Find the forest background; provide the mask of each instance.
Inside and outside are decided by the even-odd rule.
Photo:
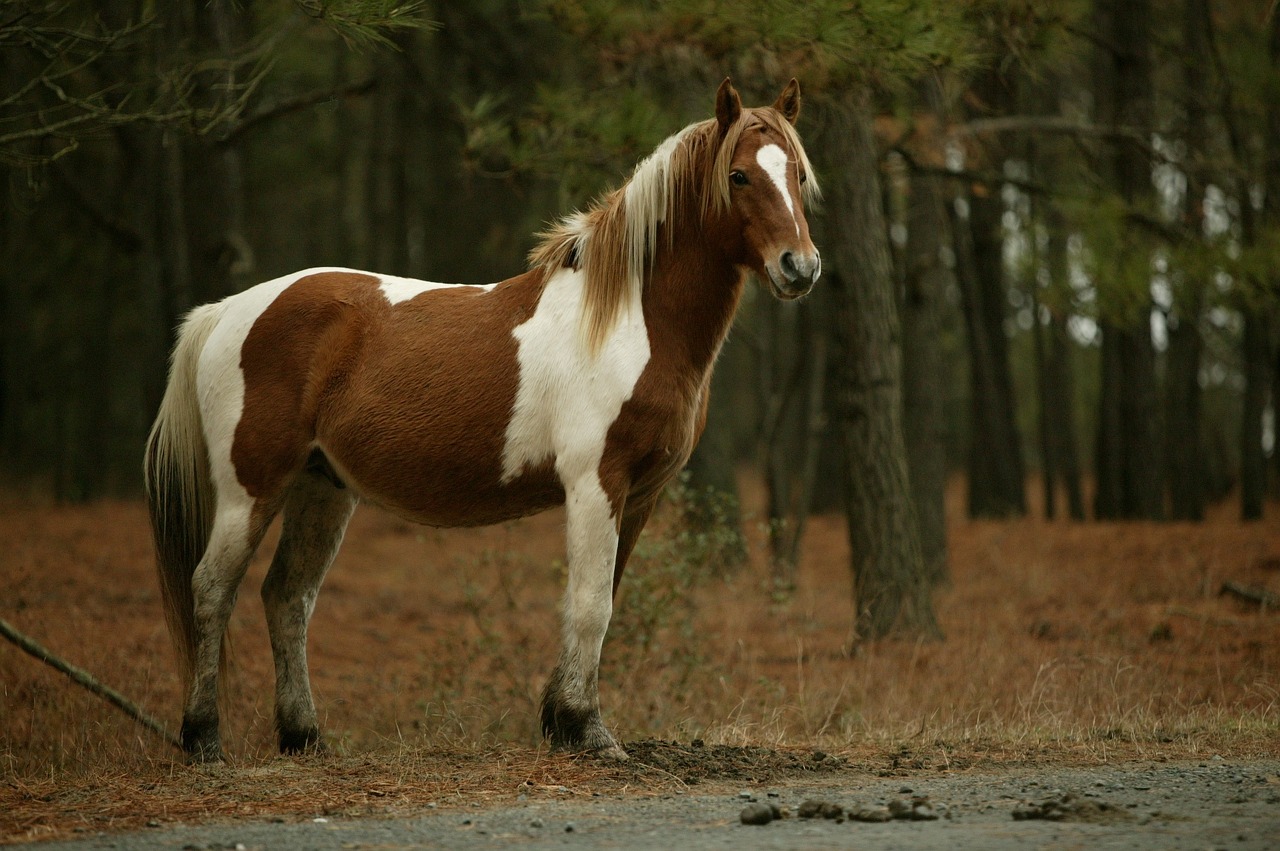
[[[1280,286],[1280,23],[1272,0],[1077,0],[631,2],[316,0],[8,0],[0,5],[0,157],[7,183],[0,218],[0,452],[6,489],[67,502],[139,493],[141,447],[160,398],[174,327],[188,308],[299,268],[334,264],[442,281],[487,282],[518,274],[539,229],[611,186],[670,132],[710,114],[716,84],[729,75],[750,104],[768,103],[793,75],[806,96],[800,128],[826,194],[811,218],[824,259],[824,280],[807,301],[781,305],[751,289],[718,370],[708,431],[689,469],[694,519],[735,521],[736,472],[751,464],[766,484],[770,551],[779,587],[791,583],[807,517],[814,511],[843,511],[853,554],[856,634],[935,633],[930,593],[947,575],[943,496],[948,477],[962,472],[969,517],[1016,517],[1028,512],[1030,486],[1046,512],[1083,520],[1200,520],[1211,503],[1237,499],[1242,520],[1259,520],[1280,479],[1275,440]]]

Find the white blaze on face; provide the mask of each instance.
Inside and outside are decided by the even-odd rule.
[[[769,144],[760,148],[756,156],[758,163],[771,180],[780,193],[795,223],[797,235],[799,235],[799,227],[793,200],[788,190],[787,179],[788,157],[781,147],[775,144]]]

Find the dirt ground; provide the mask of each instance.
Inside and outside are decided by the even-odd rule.
[[[272,541],[256,556],[233,619],[237,668],[222,727],[229,763],[218,770],[187,768],[168,745],[10,644],[0,644],[0,842],[66,839],[158,825],[422,814],[426,809],[508,806],[538,794],[662,796],[773,783],[786,790],[825,776],[846,784],[905,772],[939,777],[1051,767],[1064,770],[1225,760],[1268,778],[1280,753],[1280,619],[1272,608],[1221,592],[1224,583],[1280,595],[1280,506],[1269,505],[1267,522],[1241,525],[1228,504],[1202,524],[1076,524],[1038,520],[974,523],[959,516],[960,493],[950,494],[951,581],[935,595],[945,641],[852,645],[847,544],[839,517],[813,518],[793,591],[779,589],[770,576],[758,516],[759,494],[746,483],[748,563],[726,567],[705,539],[679,533],[670,509],[643,542],[623,584],[600,675],[604,714],[634,756],[624,767],[549,753],[537,735],[536,700],[558,649],[557,606],[563,583],[563,516],[555,513],[488,529],[441,531],[415,527],[372,509],[360,509],[319,600],[310,640],[312,679],[330,755],[284,760],[273,755],[270,657],[258,593]],[[144,510],[128,500],[65,508],[0,496],[0,617],[176,727],[181,701],[159,605]]]
[[[1073,768],[1056,765],[971,771],[894,770],[872,773],[850,766],[821,773],[794,773],[782,783],[682,787],[655,792],[630,790],[588,793],[578,787],[524,787],[512,799],[495,802],[472,800],[451,806],[431,802],[389,818],[337,815],[306,818],[239,819],[192,825],[148,822],[151,826],[128,832],[83,835],[39,846],[46,851],[209,849],[310,849],[332,851],[444,848],[461,850],[506,847],[527,849],[608,848],[703,851],[728,847],[743,849],[909,848],[913,851],[1020,851],[1025,848],[1158,849],[1232,848],[1241,851],[1271,851],[1280,839],[1280,761],[1232,761],[1217,756],[1204,761]]]

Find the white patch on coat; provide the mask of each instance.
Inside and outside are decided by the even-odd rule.
[[[756,156],[757,161],[779,191],[795,223],[797,235],[799,235],[799,226],[793,200],[788,189],[787,172],[789,162],[786,154],[781,147],[775,144],[768,144],[759,149]]]
[[[200,355],[197,373],[197,386],[202,422],[211,460],[211,471],[221,512],[227,500],[251,503],[251,498],[237,478],[230,456],[235,432],[243,412],[245,384],[241,361],[241,353],[249,332],[260,317],[282,292],[302,278],[326,272],[347,272],[351,270],[325,267],[303,270],[255,286],[221,301],[222,317],[210,335]]]
[[[612,505],[597,476],[594,472],[566,485],[566,546],[569,568],[563,604],[563,695],[580,708],[593,708],[598,701],[593,687],[604,640],[612,613],[612,584],[619,537],[612,513]]]
[[[518,343],[519,384],[504,447],[502,481],[507,484],[527,469],[552,459],[560,481],[568,488],[586,475],[597,475],[608,431],[632,393],[650,357],[649,339],[638,294],[622,313],[597,354],[591,355],[578,331],[585,276],[579,270],[563,269],[548,280],[533,316],[512,331]]]
[[[460,286],[470,286],[486,291],[491,291],[496,284],[475,285],[465,284],[453,284],[432,282],[386,275],[376,275],[380,282],[380,290],[389,303],[393,306],[412,299],[423,292]]]
[[[619,533],[611,500],[598,475],[608,433],[650,359],[649,339],[638,294],[626,306],[595,356],[577,331],[585,278],[581,270],[563,269],[548,280],[533,316],[511,332],[518,342],[519,383],[503,454],[503,483],[510,482],[528,468],[551,460],[566,493],[568,576],[563,613],[562,700],[588,712],[598,706],[595,685],[601,649],[612,611],[612,583]]]

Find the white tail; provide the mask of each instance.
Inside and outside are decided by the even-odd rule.
[[[201,351],[223,312],[222,304],[210,304],[193,309],[184,319],[174,348],[166,390],[147,442],[144,463],[144,476],[164,609],[185,687],[190,683],[195,651],[195,630],[192,576],[207,546],[215,510],[215,496],[209,472],[209,460],[197,395],[197,369]]]

